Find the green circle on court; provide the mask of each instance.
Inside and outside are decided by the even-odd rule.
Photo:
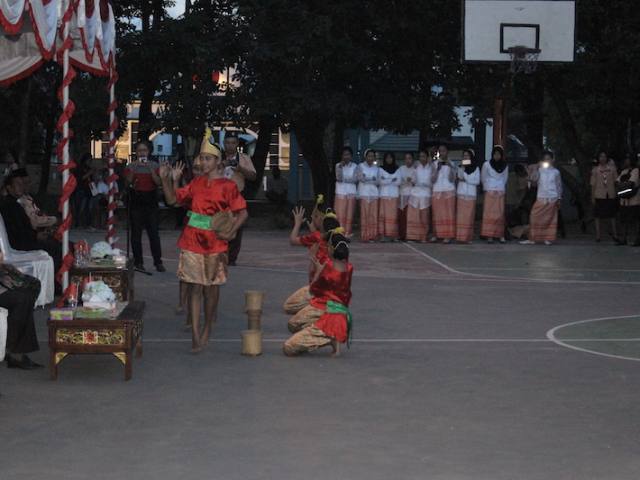
[[[640,316],[628,316],[626,317],[614,317],[582,321],[571,323],[557,327],[548,332],[547,337],[561,345],[589,353],[640,361]]]

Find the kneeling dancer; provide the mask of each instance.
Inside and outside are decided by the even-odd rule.
[[[311,294],[309,290],[309,286],[315,277],[316,267],[315,258],[322,264],[328,257],[328,250],[327,241],[329,234],[340,226],[335,213],[329,209],[326,214],[314,215],[311,225],[313,230],[310,234],[303,236],[299,236],[300,227],[303,221],[304,211],[303,207],[299,207],[293,211],[294,219],[294,226],[290,236],[290,244],[295,245],[308,246],[310,259],[309,270],[309,283],[303,287],[300,288],[288,297],[283,306],[285,313],[289,315],[294,315],[309,305]]]
[[[349,248],[347,239],[341,233],[333,233],[329,240],[329,257],[325,263],[321,263],[316,259],[317,265],[316,274],[311,286],[312,299],[310,305],[301,311],[297,316],[307,309],[313,309],[319,313],[316,320],[304,326],[287,340],[283,346],[283,352],[288,356],[293,356],[312,351],[322,347],[330,345],[333,349],[334,354],[338,354],[338,344],[347,342],[350,338],[352,323],[351,315],[348,309],[351,298],[351,281],[354,267],[349,262]]]
[[[208,342],[212,325],[216,320],[220,285],[226,284],[228,260],[228,243],[248,218],[245,201],[234,182],[224,177],[221,152],[218,146],[210,142],[211,131],[207,128],[201,147],[199,157],[202,174],[182,188],[175,188],[181,178],[184,166],[180,161],[171,169],[167,164],[161,167],[162,184],[166,201],[170,205],[188,205],[190,209],[188,213],[189,220],[178,241],[178,247],[181,249],[177,274],[180,280],[189,284],[189,312],[192,329],[192,352],[198,353]],[[200,309],[204,298],[205,323],[200,332]]]

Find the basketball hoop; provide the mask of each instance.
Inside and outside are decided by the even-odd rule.
[[[507,49],[511,59],[511,67],[510,69],[513,74],[521,73],[530,74],[537,70],[538,60],[541,51],[540,49],[530,48],[523,46],[515,46]]]

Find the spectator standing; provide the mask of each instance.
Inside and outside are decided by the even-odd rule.
[[[623,231],[622,237],[618,243],[620,245],[628,244],[635,246],[640,246],[640,233],[638,230],[638,222],[640,218],[640,179],[640,174],[636,157],[628,156],[618,178],[618,191],[621,192],[620,199],[620,214]]]
[[[590,180],[592,204],[593,204],[593,215],[595,220],[596,238],[596,242],[601,242],[601,220],[609,220],[611,228],[611,234],[615,242],[618,242],[618,238],[616,222],[616,217],[618,209],[618,202],[617,193],[615,187],[615,182],[618,176],[616,167],[614,162],[610,160],[606,152],[600,151],[597,157],[597,165],[593,167]]]
[[[159,233],[159,210],[157,193],[158,187],[161,183],[158,163],[149,158],[151,151],[150,146],[146,141],[141,141],[136,144],[136,160],[130,163],[125,170],[125,176],[128,187],[128,197],[130,214],[131,244],[136,269],[145,271],[142,247],[142,231],[146,230],[155,267],[158,272],[166,271],[162,261],[162,254]]]
[[[254,166],[250,157],[244,153],[239,151],[239,139],[237,131],[232,131],[226,130],[224,140],[224,157],[223,164],[225,177],[233,180],[236,184],[240,193],[244,197],[244,193],[246,180],[253,181],[256,179],[256,171]],[[229,265],[233,267],[236,263],[241,249],[243,229],[241,226],[237,232],[235,238],[229,241]]]

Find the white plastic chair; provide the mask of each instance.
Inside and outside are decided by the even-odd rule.
[[[6,351],[7,332],[8,326],[7,321],[8,315],[8,311],[4,308],[0,308],[0,362],[4,359]]]
[[[44,250],[24,251],[15,250],[10,245],[4,222],[0,214],[0,251],[3,253],[5,262],[14,266],[23,273],[27,274],[39,279],[41,283],[41,290],[35,306],[44,306],[54,301],[54,291],[55,273],[53,260],[49,254]]]

